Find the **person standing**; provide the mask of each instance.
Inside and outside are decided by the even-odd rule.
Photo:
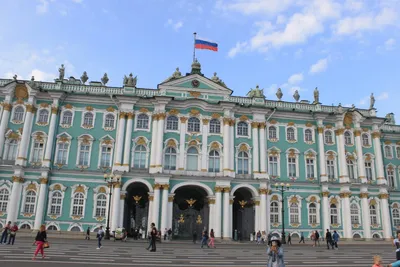
[[[85,240],[90,240],[90,227],[88,227],[86,233]]]
[[[197,233],[195,229],[192,236],[193,240],[193,243],[196,244],[197,237]]]
[[[10,235],[8,244],[9,246],[11,242],[12,245],[14,245],[16,234],[16,233],[19,229],[18,228],[17,223],[13,223],[15,224],[11,227],[10,231]]]
[[[156,240],[158,233],[154,223],[152,223],[151,238],[151,245],[152,249],[149,251],[152,252],[156,252]]]
[[[168,240],[171,241],[172,239],[172,230],[173,229],[169,228],[168,233]]]
[[[9,221],[3,229],[2,235],[1,237],[0,244],[6,244],[7,242],[7,238],[10,233],[11,225],[11,221]]]
[[[257,238],[257,243],[258,245],[261,244],[261,233],[259,230],[257,233],[256,240]]]
[[[268,246],[272,246],[271,245],[272,234],[269,232],[267,239],[268,237]]]
[[[169,229],[165,228],[164,233],[164,241],[166,241],[167,240],[168,230]]]
[[[282,247],[281,248],[281,243],[278,238],[274,236],[271,240],[271,245],[267,250],[268,259],[267,262],[267,267],[285,267],[284,258],[284,251]]]
[[[302,242],[305,243],[304,235],[302,231],[301,233],[299,244],[300,243]]]
[[[98,245],[97,249],[101,249],[102,247],[102,246],[101,242],[104,236],[104,231],[102,226],[100,226],[100,228],[97,233],[97,237],[96,235],[98,241]]]
[[[288,233],[288,238],[287,243],[288,245],[292,245],[291,238],[291,233]]]
[[[40,230],[37,234],[34,244],[37,246],[33,257],[32,260],[36,260],[36,257],[39,252],[40,251],[43,260],[45,258],[44,251],[44,245],[46,241],[47,243],[47,234],[45,229],[45,225],[41,225]]]
[[[339,236],[336,230],[334,230],[334,232],[332,236],[333,242],[334,247],[337,249],[338,249],[338,246]],[[333,249],[333,246],[332,247]]]
[[[213,229],[211,229],[210,233],[209,237],[210,235],[210,240],[208,244],[209,247],[215,248],[215,242],[214,244],[215,240],[215,237]]]
[[[209,247],[209,246],[207,242],[208,238],[208,234],[207,230],[204,230],[202,233],[202,238],[201,247],[202,249],[204,245],[207,245],[208,249]]]
[[[316,245],[316,240],[315,231],[313,231],[311,235],[311,239],[313,243],[313,245],[311,246],[315,247]]]
[[[320,236],[318,231],[315,231],[315,246],[317,246],[317,242],[319,247],[320,245]]]
[[[331,231],[330,233],[329,229],[327,229],[326,232],[325,238],[327,245],[327,249],[331,249],[330,248],[331,245],[332,249],[334,249],[333,244]]]

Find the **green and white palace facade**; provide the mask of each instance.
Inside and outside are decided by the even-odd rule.
[[[108,78],[106,73],[99,82],[88,82],[86,71],[80,79],[64,77],[65,67],[61,66],[59,77],[52,82],[12,79],[0,79],[1,108],[0,113],[0,223],[11,221],[26,229],[37,229],[44,223],[49,231],[84,231],[89,227],[95,232],[101,224],[105,227],[110,213],[109,225],[112,231],[119,227],[147,229],[153,221],[159,229],[172,228],[174,236],[178,238],[190,237],[195,230],[199,234],[203,228],[214,229],[217,238],[233,238],[235,231],[246,240],[253,231],[266,231],[280,236],[283,221],[286,231],[298,236],[302,231],[307,237],[314,231],[337,230],[342,238],[390,238],[400,222],[400,126],[395,125],[393,113],[381,118],[377,116],[372,95],[370,109],[325,105],[319,103],[319,93],[316,88],[313,101],[300,100],[296,92],[293,102],[282,100],[282,92],[278,89],[276,100],[266,99],[261,88],[252,89],[246,97],[236,96],[216,74],[209,79],[201,73],[200,63],[194,61],[188,74],[182,74],[178,69],[155,89],[137,87],[137,79],[133,75],[125,76],[121,87],[107,87]],[[275,189],[275,183],[290,183],[291,187],[283,195]],[[114,186],[108,187],[104,174],[114,178]]]

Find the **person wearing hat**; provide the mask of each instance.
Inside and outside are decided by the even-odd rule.
[[[281,243],[279,239],[275,236],[271,238],[271,245],[267,250],[268,259],[267,263],[267,267],[285,267],[284,258],[284,251],[282,247],[281,248]]]

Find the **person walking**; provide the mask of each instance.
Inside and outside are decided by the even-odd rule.
[[[16,234],[16,233],[19,229],[18,228],[17,223],[13,223],[15,224],[10,228],[10,235],[8,245],[14,245]]]
[[[86,233],[85,240],[90,240],[90,227],[88,227]]]
[[[303,232],[301,232],[299,244],[302,242],[305,243],[304,235]]]
[[[197,233],[195,229],[192,235],[194,245],[195,243],[196,245],[197,237]]]
[[[98,245],[97,249],[101,249],[102,247],[102,246],[101,242],[104,236],[104,233],[103,226],[100,226],[100,228],[97,233],[97,237],[96,235],[98,241]]]
[[[10,234],[11,225],[11,221],[9,221],[5,226],[3,229],[2,235],[0,240],[0,244],[6,244],[7,242],[8,235]]]
[[[204,245],[207,245],[208,249],[209,247],[209,246],[207,242],[208,238],[208,234],[207,230],[204,230],[202,233],[202,238],[201,247],[202,249]]]
[[[151,248],[150,252],[156,252],[156,240],[158,233],[154,223],[152,223],[151,226],[152,226],[151,235],[151,244],[152,250]]]
[[[320,245],[320,236],[318,231],[315,231],[315,246],[317,246],[317,242],[319,247]]]
[[[43,259],[45,258],[44,249],[44,245],[46,241],[47,243],[47,234],[45,229],[45,225],[41,225],[39,230],[36,236],[34,244],[37,246],[33,257],[32,260],[36,260],[37,254],[40,252],[42,256],[42,260]]]
[[[316,242],[315,231],[313,231],[310,238],[311,238],[311,239],[313,243],[312,247],[315,247],[316,246]]]
[[[166,241],[167,240],[168,230],[169,229],[165,228],[164,233],[164,241]]]
[[[333,245],[332,248],[334,245],[335,249],[338,249],[338,246],[339,236],[336,230],[334,230],[334,232],[332,236],[333,241]]]
[[[285,267],[284,258],[284,251],[282,247],[281,248],[281,243],[279,239],[275,236],[271,238],[271,245],[267,250],[268,259],[267,262],[267,267]]]
[[[288,233],[288,238],[287,243],[288,245],[292,245],[291,238],[291,233]]]
[[[168,233],[168,240],[171,241],[172,239],[172,230],[173,229],[169,228]]]
[[[256,240],[257,238],[257,243],[258,245],[261,244],[261,233],[259,230],[257,233]]]
[[[208,244],[209,247],[215,248],[215,242],[214,244],[215,238],[214,231],[215,230],[211,229],[209,237],[210,237],[210,240]]]
[[[271,245],[272,234],[269,232],[267,239],[268,237],[268,246],[272,246]]]
[[[329,229],[327,229],[326,232],[325,238],[327,245],[327,249],[331,249],[330,248],[331,245],[332,249],[334,249],[333,244],[331,231],[330,233]]]

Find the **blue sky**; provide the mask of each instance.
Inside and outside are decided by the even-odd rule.
[[[15,74],[27,80],[33,74],[37,80],[53,80],[58,74],[58,67],[63,63],[66,67],[66,76],[80,77],[83,71],[87,71],[90,80],[99,80],[106,71],[112,86],[122,86],[123,76],[131,72],[138,77],[138,87],[154,88],[173,73],[177,66],[184,73],[190,71],[193,48],[193,31],[197,32],[198,36],[217,42],[219,46],[219,52],[197,50],[197,57],[206,76],[211,77],[214,72],[234,91],[234,95],[244,95],[258,84],[265,92],[268,99],[276,99],[275,92],[280,86],[284,94],[283,100],[293,101],[293,91],[298,89],[302,99],[312,100],[312,91],[317,85],[320,91],[320,99],[323,104],[355,105],[361,108],[368,108],[370,92],[375,94],[377,108],[380,116],[393,111],[400,122],[400,109],[398,104],[400,77],[399,31],[400,1],[394,0],[171,0],[25,0],[0,0],[2,11],[2,26],[0,30],[0,77],[11,77]]]

